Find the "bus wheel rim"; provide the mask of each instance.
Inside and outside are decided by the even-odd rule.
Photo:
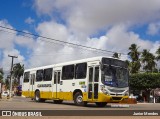
[[[82,103],[82,96],[80,94],[77,98],[77,103],[79,103],[77,104]]]
[[[37,95],[36,98],[37,101],[39,99]]]

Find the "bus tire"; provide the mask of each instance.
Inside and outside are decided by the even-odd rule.
[[[45,102],[45,99],[41,99],[40,96],[40,91],[36,91],[35,94],[35,101],[38,102]]]
[[[86,100],[84,103],[82,93],[78,92],[74,95],[74,103],[79,106],[86,106],[87,104]]]
[[[105,102],[96,102],[96,105],[99,107],[105,107],[107,103]]]

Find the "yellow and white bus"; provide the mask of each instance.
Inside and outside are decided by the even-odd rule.
[[[63,100],[68,101],[73,101],[77,105],[85,105],[89,102],[90,103],[96,103],[97,106],[102,107],[108,103],[117,102],[123,101],[123,100],[128,98],[129,91],[128,82],[128,72],[126,62],[116,59],[104,57],[94,57],[92,58],[84,59],[80,60],[63,63],[46,66],[30,69],[25,70],[24,74],[24,78],[22,86],[22,96],[29,97],[33,99],[37,102],[48,100],[52,100],[56,103],[62,103]]]

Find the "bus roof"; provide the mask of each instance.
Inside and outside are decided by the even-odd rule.
[[[91,61],[102,60],[102,58],[108,58],[115,59],[117,58],[103,56],[98,56],[100,57],[94,57],[88,58],[77,60],[70,61],[66,62],[60,63],[49,65],[39,67],[27,69],[26,68],[25,72],[30,71],[36,70],[39,69],[56,67],[57,65],[57,67],[60,66],[72,64],[83,62],[87,62]]]

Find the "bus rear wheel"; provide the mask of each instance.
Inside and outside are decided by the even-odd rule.
[[[45,99],[41,99],[40,96],[40,91],[36,91],[35,94],[35,101],[38,102],[45,102]]]
[[[96,102],[96,105],[99,107],[105,107],[107,103],[105,102]]]
[[[74,103],[79,106],[86,106],[87,104],[87,102],[82,100],[84,99],[83,98],[82,93],[78,92],[74,95]]]

